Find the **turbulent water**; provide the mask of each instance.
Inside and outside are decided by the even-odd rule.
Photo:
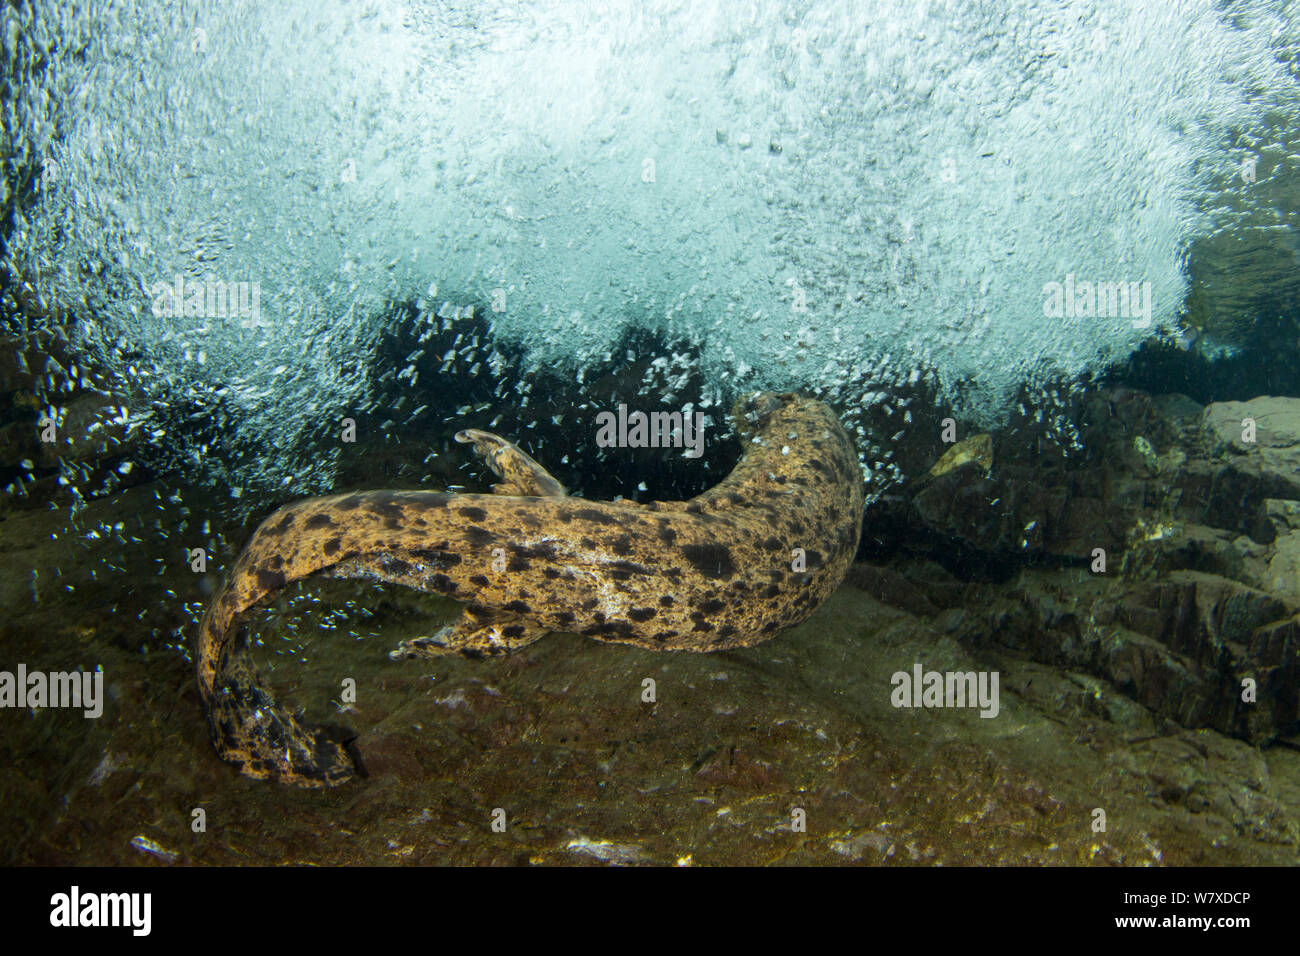
[[[150,402],[221,417],[231,448],[257,449],[260,480],[300,490],[329,486],[335,462],[329,454],[293,459],[294,438],[359,406],[383,371],[370,360],[393,302],[415,302],[426,311],[473,304],[528,367],[560,368],[580,379],[631,326],[693,341],[706,378],[727,390],[743,384],[816,389],[852,406],[924,377],[961,415],[993,421],[1026,379],[1091,374],[1176,322],[1183,305],[1190,243],[1256,214],[1239,171],[1269,144],[1260,131],[1294,113],[1294,84],[1283,58],[1297,31],[1268,4],[1219,4],[1201,0],[1114,0],[1102,3],[731,2],[493,3],[283,2],[167,3],[45,2],[3,10],[5,51],[16,97],[8,106],[14,217],[6,259],[38,305],[21,321],[60,323],[88,365],[136,402],[129,414],[162,443]],[[1050,284],[1117,283],[1146,295],[1143,311],[1095,305],[1052,309]],[[207,297],[168,309],[178,287],[209,280],[242,285],[229,310]],[[197,472],[219,468],[196,447],[168,451]]]

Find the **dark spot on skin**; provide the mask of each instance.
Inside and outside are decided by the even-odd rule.
[[[461,655],[466,658],[472,660],[480,660],[484,659],[484,655],[482,651],[475,649],[467,648],[461,650]]]
[[[381,563],[381,570],[385,573],[401,576],[405,576],[409,575],[411,568],[410,564],[404,561],[393,558],[386,558]]]
[[[279,571],[271,571],[264,569],[257,570],[256,578],[259,588],[264,591],[272,591],[283,587],[286,582],[285,575]]]
[[[521,614],[531,614],[532,609],[527,603],[517,600],[505,605],[505,609]]]
[[[698,545],[684,545],[681,550],[691,565],[703,576],[710,579],[729,578],[735,574],[736,568],[730,550],[725,546],[715,543]]]
[[[545,560],[556,558],[556,548],[553,542],[543,542],[532,546],[511,544],[510,548],[511,552],[524,558]]]
[[[652,619],[657,615],[657,611],[652,608],[635,608],[628,611],[628,616],[633,620],[639,622],[644,622]]]
[[[458,510],[459,514],[469,520],[477,522],[485,520],[487,516],[487,512],[483,509],[478,507],[465,507]]]
[[[708,621],[706,617],[702,614],[697,613],[690,616],[695,625],[692,629],[693,632],[708,632],[714,630],[714,625]]]
[[[413,557],[430,564],[443,568],[451,568],[459,565],[463,562],[460,555],[450,552],[444,543],[443,548],[433,549],[423,549],[413,550],[409,552]],[[394,551],[404,550],[399,542],[389,544]]]
[[[494,613],[492,609],[482,605],[472,604],[465,608],[467,614],[479,619],[487,619],[493,617]]]
[[[823,557],[819,551],[808,549],[805,553],[808,568],[819,568],[823,563]]]
[[[665,608],[673,606],[675,602],[673,597],[669,595],[662,595],[659,599],[659,604]]]
[[[307,519],[304,523],[305,529],[317,529],[334,525],[334,520],[327,514],[323,513],[319,513]]]
[[[549,580],[553,580],[560,577],[560,572],[550,566],[543,569],[543,576]]]
[[[492,533],[481,527],[477,526],[469,526],[464,531],[465,536],[471,545],[477,547],[483,547],[495,539]]]
[[[274,569],[282,569],[284,562],[283,555],[277,554],[270,560],[270,566]]]
[[[385,527],[391,530],[396,530],[401,528],[400,516],[394,516],[390,515],[385,518]]]
[[[635,629],[629,624],[625,622],[616,622],[612,623],[595,625],[582,629],[579,633],[588,636],[629,639],[635,637]]]
[[[284,516],[282,520],[275,525],[269,528],[270,533],[276,535],[282,535],[292,526],[295,520],[295,515],[291,513]]]
[[[659,530],[659,537],[663,543],[670,546],[673,545],[677,538],[677,533],[671,528],[664,527]]]
[[[405,507],[393,493],[378,492],[370,495],[368,502],[372,513],[382,517],[400,521],[405,517]]]
[[[525,627],[520,624],[514,624],[504,627],[502,633],[507,637],[517,638],[523,635],[525,631]]]
[[[507,566],[507,570],[512,572],[527,571],[531,566],[531,562],[517,555],[512,557]]]
[[[780,540],[775,537],[770,537],[762,543],[762,547],[767,550],[776,550],[780,548],[781,544]]]
[[[487,577],[482,575],[475,575],[469,578],[470,583],[474,584],[481,587],[489,585],[489,581]]]
[[[567,625],[573,622],[575,618],[574,612],[564,611],[554,615],[554,618],[562,625]]]
[[[594,608],[599,604],[599,600],[596,598],[592,598],[583,602],[582,607],[585,610],[590,610]]]
[[[619,536],[611,542],[610,547],[613,552],[622,557],[628,556],[633,551],[631,538],[627,533]]]
[[[454,567],[461,562],[460,555],[442,548],[435,549],[411,551],[411,557],[435,567],[448,568]],[[398,551],[402,550],[399,545],[390,545],[393,550]]]
[[[775,584],[769,586],[766,590],[761,593],[764,598],[774,598],[781,593],[781,589]]]
[[[736,632],[736,628],[732,625],[727,624],[723,626],[719,631],[719,639],[724,639],[733,636]]]
[[[574,518],[585,520],[593,523],[605,525],[617,525],[621,522],[616,518],[595,509],[579,509],[572,512]]]
[[[443,593],[453,593],[456,589],[456,585],[450,578],[442,574],[437,574],[432,577],[429,582],[430,586],[436,590]]]
[[[711,599],[698,605],[698,611],[707,614],[715,614],[724,609],[725,605],[722,601],[715,599]]]
[[[607,572],[611,580],[618,581],[626,581],[637,575],[649,574],[650,569],[642,565],[626,561],[617,561],[606,564]]]
[[[335,507],[344,510],[353,510],[359,507],[365,499],[363,495],[359,494],[353,494],[342,500]]]

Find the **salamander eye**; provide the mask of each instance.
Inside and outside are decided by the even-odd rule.
[[[781,408],[792,395],[760,391],[741,397],[736,403],[733,410],[733,416],[736,428],[743,434],[749,434],[760,428],[771,414]]]
[[[783,396],[768,392],[759,392],[750,397],[747,404],[746,415],[747,419],[756,424],[760,423],[784,404]]]

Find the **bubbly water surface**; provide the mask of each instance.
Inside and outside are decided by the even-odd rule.
[[[1169,0],[1010,2],[640,0],[455,3],[316,0],[109,3],[39,0],[20,11],[5,6],[4,43],[18,95],[10,108],[11,168],[35,169],[34,196],[20,201],[6,256],[92,363],[145,399],[130,414],[148,416],[150,400],[219,414],[237,442],[263,450],[264,476],[301,489],[329,484],[331,457],[276,458],[301,432],[362,402],[378,373],[369,359],[393,301],[477,303],[502,337],[522,344],[526,363],[582,372],[632,325],[694,339],[709,379],[722,384],[821,389],[850,403],[926,375],[959,412],[992,421],[1028,377],[1089,374],[1175,322],[1185,293],[1187,247],[1243,211],[1216,198],[1245,182],[1253,128],[1294,108],[1294,83],[1280,55],[1298,32],[1276,4]],[[1070,283],[1135,283],[1149,291],[1150,316],[1045,313],[1045,288]],[[167,314],[165,290],[180,279],[244,284],[233,314]]]

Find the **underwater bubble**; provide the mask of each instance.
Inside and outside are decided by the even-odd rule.
[[[419,386],[412,362],[384,368],[375,359],[399,301],[434,307],[440,331],[467,324],[426,377],[459,371],[492,387],[513,371],[479,353],[512,342],[519,371],[555,369],[583,389],[632,327],[693,342],[700,376],[710,383],[816,390],[845,405],[895,404],[898,387],[931,384],[936,402],[978,421],[1003,416],[1026,380],[1051,374],[1069,380],[1110,363],[1173,324],[1185,294],[1188,244],[1240,222],[1256,199],[1215,200],[1233,131],[1256,128],[1269,110],[1294,117],[1295,85],[1273,50],[1282,22],[1269,3],[1234,3],[1230,15],[1212,0],[1112,0],[1071,4],[936,5],[828,0],[798,14],[798,57],[787,4],[753,3],[739,26],[730,2],[614,2],[593,6],[550,0],[486,4],[288,0],[277,5],[146,0],[123,7],[37,1],[8,39],[18,78],[13,151],[41,184],[13,208],[7,268],[31,287],[26,320],[55,330],[77,350],[74,363],[41,368],[45,403],[90,372],[143,409],[131,425],[149,436],[148,465],[204,483],[305,493],[332,486],[339,454],[320,451],[336,419],[361,407],[394,376]],[[1145,283],[1147,315],[1102,314],[1094,305],[1047,315],[1045,289],[1076,284]],[[676,400],[694,363],[673,355],[645,385],[666,403]],[[220,431],[221,454],[191,455]]]

